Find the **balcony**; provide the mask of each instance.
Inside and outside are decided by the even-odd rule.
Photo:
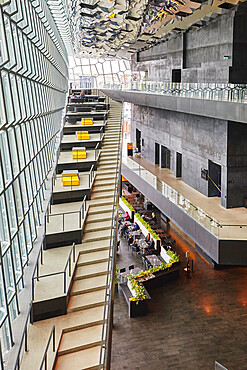
[[[140,191],[151,200],[154,204],[186,233],[195,243],[201,253],[205,255],[218,264],[235,264],[242,265],[247,263],[247,250],[246,246],[247,234],[246,212],[246,208],[224,209],[220,204],[220,198],[216,197],[208,198],[184,183],[181,179],[175,178],[171,171],[167,169],[162,169],[142,157],[123,157],[122,174]]]

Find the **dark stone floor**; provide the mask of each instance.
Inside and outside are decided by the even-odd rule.
[[[173,228],[170,233],[177,242],[175,248],[180,255],[182,262],[180,276],[176,281],[169,282],[161,288],[149,291],[152,298],[149,304],[149,312],[146,316],[132,319],[128,318],[127,305],[121,292],[116,295],[114,311],[114,321],[111,370],[134,369],[160,370],[165,369],[189,369],[193,370],[202,369],[214,369],[215,359],[229,369],[236,370],[247,369],[247,268],[230,268],[222,270],[215,270],[210,266],[198,255],[194,251],[193,247],[183,235]],[[121,241],[121,249],[117,259],[117,266],[126,267],[133,262],[137,266],[141,266],[141,259],[130,254],[124,241]],[[195,262],[194,266],[195,272],[191,279],[187,279],[183,269],[185,262],[185,250],[191,250],[191,256]]]

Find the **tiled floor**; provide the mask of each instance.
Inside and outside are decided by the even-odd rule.
[[[206,370],[213,369],[215,359],[229,369],[234,370],[247,369],[247,291],[246,287],[247,281],[247,268],[231,268],[223,270],[214,270],[195,253],[193,247],[183,235],[174,228],[171,231],[172,237],[177,240],[176,248],[182,259],[181,270],[185,265],[185,251],[190,250],[195,263],[195,272],[191,279],[187,279],[182,269],[179,279],[168,283],[161,288],[150,291],[152,299],[149,304],[149,313],[143,317],[129,319],[127,311],[127,306],[122,294],[118,293],[115,299],[113,340],[112,349],[112,370],[133,369],[161,370],[174,369]],[[128,266],[132,262],[137,264],[121,241],[121,252],[117,259],[117,266],[122,267]]]

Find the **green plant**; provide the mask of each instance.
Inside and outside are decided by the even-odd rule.
[[[167,253],[166,254],[170,257],[171,257],[171,261],[172,263],[179,262],[179,256],[176,254],[177,253],[170,250],[169,250],[165,252]]]
[[[158,234],[156,234],[152,228],[150,226],[142,217],[139,213],[135,213],[136,218],[141,222],[150,233],[155,239],[160,239]]]
[[[121,195],[121,199],[129,209],[130,211],[134,211],[134,209],[132,205],[122,196]]]
[[[130,298],[130,301],[135,301],[137,305],[139,302],[139,301],[147,299],[147,297],[145,293],[145,289],[142,283],[141,283],[137,280],[135,275],[128,275],[128,279],[133,290],[135,291],[136,295]]]
[[[141,271],[136,275],[128,275],[128,278],[132,287],[136,293],[136,295],[130,298],[130,301],[135,301],[137,305],[139,301],[147,299],[147,298],[143,284],[139,280],[143,278],[148,278],[146,279],[152,278],[152,274],[156,272],[162,271],[168,269],[172,266],[173,263],[177,262],[177,258],[179,262],[179,258],[176,254],[176,252],[174,252],[168,251],[170,252],[177,257],[175,258],[168,263],[166,264],[162,263],[160,266],[156,266],[149,269],[150,270]]]
[[[119,267],[116,267],[115,280],[115,284],[119,284],[120,282],[120,276]]]

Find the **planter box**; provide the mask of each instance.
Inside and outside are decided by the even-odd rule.
[[[131,218],[132,223],[134,220],[134,214],[135,212],[130,210],[126,204],[125,204],[121,198],[119,198],[119,205],[123,210],[124,212],[128,212]]]
[[[137,223],[139,226],[144,236],[146,237],[149,232],[148,230],[136,216],[134,216],[134,222],[138,222]],[[159,251],[160,245],[160,239],[155,239],[150,233],[150,237],[154,239],[155,248],[156,250],[158,249]]]

